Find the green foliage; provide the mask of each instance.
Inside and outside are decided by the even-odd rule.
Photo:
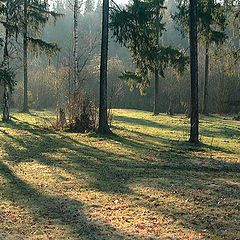
[[[226,18],[225,11],[223,4],[214,0],[197,0],[198,6],[198,31],[201,38],[204,42],[214,43],[218,44],[222,44],[227,38],[227,36],[225,32],[227,24]],[[179,0],[177,7],[178,10],[173,17],[178,24],[183,35],[187,33],[189,29],[189,23],[188,19],[189,13],[189,0]]]
[[[10,92],[13,92],[13,88],[15,84],[16,83],[14,79],[15,75],[13,71],[9,68],[4,67],[6,66],[1,65],[0,68],[0,85],[7,85],[9,88]]]
[[[0,66],[0,85],[8,87],[10,92],[11,92],[12,94],[15,83],[15,74],[13,70],[11,69],[9,61],[10,58],[9,53],[9,46],[12,39],[16,39],[18,34],[18,29],[17,29],[15,20],[16,18],[16,10],[14,5],[17,1],[4,0],[6,1],[0,1],[0,14],[1,22],[4,28],[4,36],[1,40],[1,47],[4,47],[3,54],[3,58],[2,62]]]
[[[1,14],[0,22],[3,24],[4,28],[8,30],[8,34],[17,38],[19,32],[19,28],[17,24],[17,23],[19,19],[19,14],[21,10],[19,7],[19,1],[15,0],[3,0],[5,1],[0,1],[0,16]]]
[[[48,21],[49,22],[51,19],[51,18],[55,21],[60,17],[63,15],[50,10],[49,1],[34,0],[30,0],[29,3],[28,14],[29,26],[37,31],[42,27],[44,27]]]
[[[56,43],[48,43],[40,39],[29,37],[28,39],[30,48],[34,53],[38,55],[39,54],[42,52],[46,52],[45,53],[49,58],[53,56],[55,54],[60,51]]]
[[[132,59],[136,66],[136,72],[134,73],[127,72],[121,76],[125,79],[137,80],[137,84],[135,84],[141,91],[150,85],[150,73],[154,72],[157,68],[162,77],[164,77],[164,71],[168,65],[175,67],[182,72],[184,68],[187,59],[186,58],[183,53],[169,46],[166,47],[161,45],[159,39],[165,30],[165,24],[163,23],[164,9],[165,11],[164,0],[159,1],[155,0],[144,1],[138,0],[134,0],[133,4],[129,5],[125,8],[121,9],[117,8],[111,12],[111,21],[110,26],[113,32],[113,36],[117,39],[115,40],[128,48],[132,54]]]
[[[58,51],[59,51],[59,49],[55,43],[48,43],[44,41],[38,37],[44,27],[52,18],[54,22],[63,15],[50,10],[50,8],[49,1],[33,0],[29,0],[28,3],[28,24],[29,34],[28,38],[30,49],[37,54],[42,53],[40,52],[45,52],[48,57],[52,56],[52,55]],[[20,28],[22,24],[20,22]]]
[[[240,1],[238,0],[229,0],[225,3],[225,7],[227,14],[228,25],[229,29],[228,28],[229,34],[229,45],[231,46],[231,50],[235,57],[235,58],[237,62],[240,58],[240,44],[239,40],[240,34]]]
[[[130,88],[131,92],[134,88],[138,88],[139,89],[141,94],[143,95],[145,94],[145,90],[146,86],[149,87],[149,82],[145,82],[144,84],[144,79],[138,71],[134,72],[128,71],[124,71],[120,77],[119,75],[119,78],[125,81]]]
[[[50,10],[49,1],[33,0],[28,0],[28,40],[30,44],[32,50],[37,52],[37,53],[45,51],[46,55],[51,55],[59,50],[56,43],[48,43],[40,39],[39,38],[39,34],[40,35],[44,27],[48,22],[52,20],[55,22],[59,17],[63,16],[63,15]],[[24,32],[24,18],[23,16],[24,0],[2,0],[0,3],[0,13],[2,13],[2,17],[1,22],[8,31],[10,35],[14,35],[18,36],[18,34]]]

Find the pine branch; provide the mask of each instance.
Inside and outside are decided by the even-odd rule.
[[[52,57],[54,55],[58,52],[60,51],[60,47],[59,49],[56,43],[48,43],[42,40],[37,38],[29,37],[28,40],[30,49],[36,54],[38,55],[40,53],[44,52],[48,57]]]

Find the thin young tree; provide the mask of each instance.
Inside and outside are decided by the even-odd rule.
[[[200,143],[199,142],[199,113],[198,92],[198,41],[197,37],[198,33],[197,28],[197,0],[190,0],[189,3],[189,28],[190,50],[190,62],[191,84],[191,118],[190,120],[191,124],[190,133],[190,137],[189,142],[196,144]]]
[[[73,13],[74,13],[73,28],[73,60],[74,64],[73,69],[74,89],[75,92],[78,88],[78,25],[79,9],[80,11],[79,4],[79,0],[74,0]]]
[[[102,17],[102,31],[101,48],[101,52],[100,73],[100,95],[99,116],[99,122],[98,133],[103,134],[109,134],[112,132],[111,131],[108,124],[108,112],[107,95],[108,97],[107,90],[107,80],[108,76],[107,72],[108,68],[107,64],[108,62],[108,46],[109,24],[109,0],[103,0]]]

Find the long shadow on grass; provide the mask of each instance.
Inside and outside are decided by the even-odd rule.
[[[205,143],[198,146],[195,146],[186,142],[178,140],[164,138],[159,136],[150,135],[150,134],[143,133],[139,131],[130,130],[130,132],[135,134],[137,137],[136,136],[136,141],[144,140],[144,146],[141,146],[147,150],[154,149],[154,147],[159,147],[157,143],[163,143],[164,145],[170,149],[175,152],[180,152],[184,153],[193,151],[198,152],[203,152],[207,149],[211,151],[215,151],[227,153],[234,153],[233,151],[220,147],[212,145],[206,144]],[[126,138],[121,138],[120,136],[116,136],[113,138],[117,140],[120,142],[125,142]],[[124,129],[114,126],[112,127],[115,129],[120,130],[124,130]],[[137,144],[133,144],[132,147],[137,146]]]
[[[145,119],[134,118],[125,116],[114,116],[114,120],[118,121],[123,122],[134,125],[141,125],[147,127],[157,128],[168,129],[174,131],[172,130],[179,131],[185,131],[186,129],[186,127],[184,126],[172,126],[157,122]]]
[[[240,164],[236,163],[227,163],[221,160],[198,158],[193,164],[192,158],[187,151],[183,153],[182,146],[180,146],[181,150],[173,150],[179,143],[174,142],[171,149],[160,151],[154,150],[158,157],[161,161],[150,162],[144,161],[136,161],[136,158],[122,154],[117,154],[110,151],[104,150],[81,143],[66,136],[62,136],[53,132],[44,131],[31,125],[30,126],[26,123],[23,125],[16,122],[10,126],[17,128],[24,126],[32,135],[23,139],[22,137],[14,137],[4,132],[6,136],[10,137],[12,142],[20,146],[21,150],[17,149],[7,142],[4,146],[8,153],[11,161],[19,162],[36,160],[43,164],[55,167],[56,166],[73,172],[77,170],[81,171],[85,171],[95,179],[92,183],[93,186],[105,191],[118,192],[121,185],[121,192],[129,192],[124,183],[130,179],[136,177],[146,177],[157,176],[160,170],[189,171],[193,171],[206,173],[211,172],[233,172],[239,172],[240,168]],[[126,148],[135,150],[137,152],[147,153],[151,148],[147,148],[145,142],[141,143],[129,138],[123,138],[119,136],[115,136],[111,139],[121,144]],[[48,154],[61,153],[67,155],[69,161],[57,161]],[[61,149],[68,149],[69,151],[65,152]],[[159,141],[166,141],[166,139],[159,139]],[[98,159],[98,165],[94,160]],[[192,149],[185,149],[191,152]],[[117,185],[113,184],[114,181]]]
[[[207,191],[208,186],[201,183],[205,181],[207,182],[214,177],[218,178],[219,175],[226,176],[227,172],[231,174],[239,172],[239,164],[227,164],[222,161],[212,159],[208,166],[199,165],[195,163],[188,153],[170,151],[160,151],[159,161],[155,162],[139,161],[136,156],[127,156],[123,154],[117,154],[107,149],[101,149],[87,145],[64,135],[51,131],[43,130],[37,126],[32,125],[27,123],[13,122],[10,127],[27,131],[30,136],[13,136],[5,132],[2,145],[8,154],[8,160],[16,164],[23,161],[37,161],[42,164],[52,167],[58,167],[65,170],[78,177],[77,172],[83,172],[89,174],[89,188],[99,191],[115,194],[125,194],[129,196],[138,196],[140,195],[129,188],[129,184],[136,182],[140,182],[150,178],[163,178],[170,182],[170,185],[159,183],[155,188],[171,193],[174,188],[185,189],[185,196],[179,195],[187,199],[192,195],[191,190],[193,186],[197,186],[197,190]],[[205,208],[219,208],[214,202],[221,197],[228,199],[236,199],[236,188],[226,183],[222,183],[220,189],[214,193],[210,193],[213,198],[212,201],[206,203]],[[116,144],[120,144],[128,149],[134,150],[135,153],[141,152],[147,154],[147,150],[144,142],[140,143],[134,139],[130,138],[123,138],[119,136],[114,136],[111,140]],[[155,210],[168,217],[173,216],[187,223],[195,218],[194,214],[185,209],[183,216],[173,209],[158,209]],[[58,161],[50,156],[55,153],[66,153],[67,160]],[[201,224],[197,220],[196,224],[192,223],[190,227],[199,231],[203,230],[206,226]],[[145,202],[143,196],[140,196],[145,207],[152,208],[151,204]],[[50,201],[54,206],[58,202],[56,198],[51,197]],[[187,178],[189,185],[184,188],[183,187]],[[206,161],[204,158],[199,158],[198,162]],[[209,229],[209,231],[217,234],[215,229]],[[224,208],[223,212],[226,213],[230,209]],[[234,195],[231,191],[225,189],[234,189]],[[194,177],[188,178],[189,174]],[[16,146],[9,144],[13,142]],[[72,205],[70,200],[68,205]],[[102,138],[98,140],[106,140]],[[6,168],[4,172],[8,172]],[[176,182],[172,182],[174,178]],[[163,139],[158,140],[163,142]]]
[[[71,237],[74,237],[76,239],[87,239],[85,240],[98,239],[138,239],[137,236],[125,235],[109,225],[94,221],[90,221],[86,216],[84,212],[84,204],[80,201],[75,200],[65,196],[50,196],[38,191],[29,184],[28,184],[15,175],[7,165],[1,162],[0,163],[0,174],[7,180],[7,184],[0,188],[4,198],[6,198],[11,201],[17,202],[31,211],[32,216],[36,218],[50,219],[52,225],[59,224],[59,220],[61,225],[70,227],[70,231]],[[7,231],[3,234],[7,235]]]
[[[166,129],[170,131],[175,131],[184,132],[189,130],[188,127],[187,127],[183,125],[179,126],[175,125],[167,125],[160,122],[151,121],[151,120],[135,118],[124,116],[115,116],[114,118],[116,121],[123,122],[133,125],[140,125],[146,127],[157,128],[162,129]],[[202,136],[213,137],[220,136],[218,137],[233,138],[238,138],[236,137],[240,135],[240,128],[238,129],[233,129],[228,126],[226,128],[226,126],[219,128],[218,123],[216,122],[213,128],[216,129],[211,131],[211,130],[203,128],[201,128],[201,134]],[[206,121],[205,118],[204,121]],[[213,119],[215,118],[214,116]]]

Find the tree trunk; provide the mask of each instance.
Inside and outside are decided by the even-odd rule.
[[[155,78],[154,82],[155,80],[154,87],[154,106],[153,113],[154,115],[158,115],[159,113],[159,107],[158,103],[159,97],[159,72],[157,68],[155,68]]]
[[[169,106],[167,114],[171,116],[175,115],[174,114],[173,103],[172,97],[170,94]]]
[[[197,0],[190,0],[189,8],[190,16],[189,22],[190,30],[189,36],[190,38],[190,61],[191,83],[191,122],[190,137],[189,142],[196,144],[199,143],[199,114],[198,93],[198,50],[197,29]]]
[[[154,115],[158,115],[159,113],[159,70],[157,66],[155,66],[155,70],[154,75],[155,75],[154,92],[154,104],[153,113]],[[160,39],[159,34],[160,30],[159,25],[160,21],[159,17],[160,13],[160,8],[156,17],[157,21],[156,22],[156,46],[159,47],[159,41]]]
[[[73,35],[73,50],[74,70],[74,77],[73,75],[74,81],[74,92],[77,91],[78,87],[78,51],[77,53],[78,49],[78,13],[79,9],[78,0],[75,0],[74,3],[74,18]]]
[[[101,134],[107,134],[111,133],[108,123],[108,119],[107,114],[108,116],[107,95],[107,72],[108,52],[108,41],[109,21],[109,0],[103,0],[103,8],[102,17],[103,15],[102,22],[102,34],[101,51],[101,55],[100,76],[100,96],[99,117],[99,125],[98,132]]]
[[[28,62],[28,0],[24,0],[24,23],[23,40],[23,56],[24,74],[24,91],[23,108],[23,112],[27,113],[29,112],[28,99]]]
[[[203,108],[203,114],[208,115],[208,90],[209,74],[209,43],[207,42],[206,41],[205,57],[205,71],[204,75],[205,73],[204,80],[204,91]]]
[[[4,82],[3,87],[4,87],[3,98],[3,114],[2,118],[3,122],[8,122],[10,120],[9,103],[9,93],[8,86],[6,82]],[[9,69],[9,55],[8,50],[9,36],[9,32],[6,26],[5,37],[5,41],[3,57],[3,63],[5,67],[5,68]],[[8,16],[8,12],[6,15],[6,21],[7,23],[9,19]]]
[[[3,122],[8,122],[10,120],[9,105],[9,94],[8,87],[6,83],[4,83],[4,89],[3,104],[3,116],[2,118]]]

